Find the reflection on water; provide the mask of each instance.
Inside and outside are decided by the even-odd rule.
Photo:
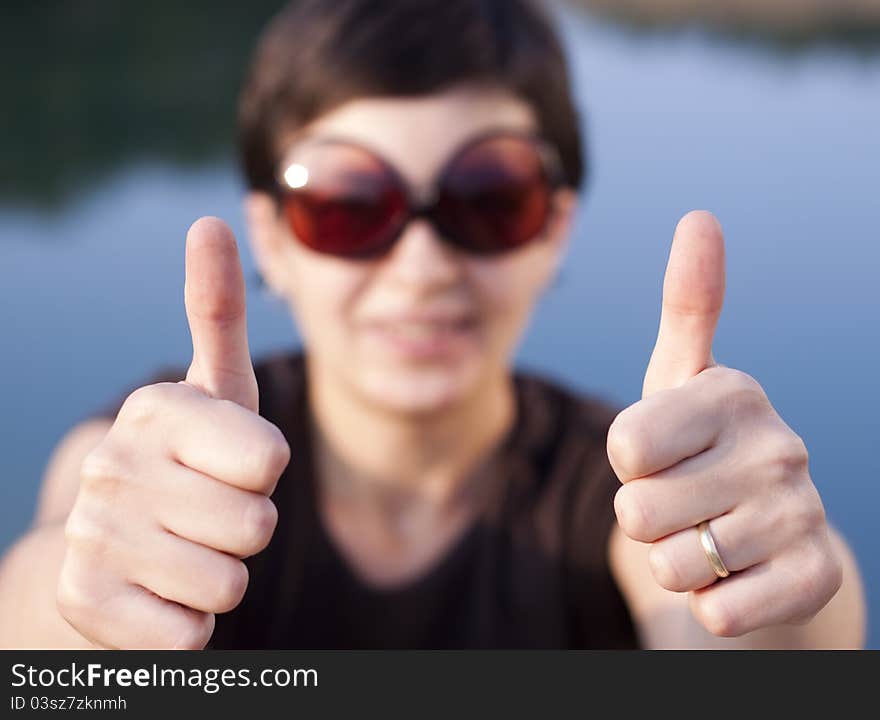
[[[796,50],[819,43],[828,43],[871,51],[880,46],[880,0],[814,0],[808,3],[801,0],[674,0],[572,0],[577,3],[639,28],[675,28],[695,23],[739,40],[756,41],[785,50]]]
[[[4,96],[10,99],[8,111],[0,112],[0,202],[9,199],[49,207],[105,177],[124,161],[166,159],[190,165],[205,161],[227,147],[233,132],[236,96],[255,36],[264,22],[285,3],[281,0],[252,0],[246,3],[219,3],[208,0],[154,0],[149,3],[106,3],[93,0],[67,0],[48,11],[38,3],[19,3],[15,10],[4,10],[0,29],[0,67],[15,69],[4,76]],[[736,37],[776,53],[799,52],[809,43],[826,42],[855,53],[875,52],[880,46],[880,0],[862,0],[838,6],[832,1],[805,5],[798,0],[717,4],[708,0],[673,1],[557,0],[586,5],[624,21],[632,32],[672,26],[697,19],[725,32],[716,39]]]
[[[148,3],[110,3],[91,0],[65,0],[48,11],[39,3],[19,3],[16,11],[4,10],[0,30],[0,66],[15,70],[4,74],[4,96],[13,100],[0,114],[0,141],[4,156],[0,168],[0,195],[45,205],[61,201],[82,186],[106,175],[123,161],[162,158],[193,164],[215,155],[232,138],[236,96],[253,42],[265,19],[283,5],[282,0],[250,0],[245,3],[234,2],[154,0]]]
[[[560,283],[547,295],[520,354],[520,361],[625,404],[636,400],[656,330],[662,274],[671,233],[678,216],[695,207],[712,208],[724,223],[728,244],[728,293],[716,344],[717,359],[757,376],[783,417],[808,443],[813,474],[832,519],[851,539],[864,570],[874,618],[880,616],[880,559],[874,527],[880,499],[876,435],[877,378],[880,247],[880,143],[876,130],[880,114],[880,57],[857,58],[823,48],[791,56],[709,43],[695,34],[635,39],[571,16],[566,28],[595,162],[592,188],[582,210]],[[0,548],[27,526],[46,454],[68,426],[165,364],[186,364],[190,346],[182,304],[183,238],[190,221],[202,214],[222,215],[243,239],[239,179],[228,153],[203,164],[170,165],[161,151],[152,156],[129,155],[96,183],[58,204],[58,185],[45,188],[54,210],[34,209],[33,198],[5,191],[0,200],[0,314],[5,340],[0,358],[3,501],[0,505]],[[255,355],[297,341],[285,312],[255,290],[249,297],[250,332]],[[75,165],[92,151],[82,151],[65,156]],[[169,134],[168,115],[151,119]],[[870,644],[880,648],[880,632],[874,626]],[[132,114],[123,121],[131,129],[140,121]],[[3,135],[3,156],[13,143]]]

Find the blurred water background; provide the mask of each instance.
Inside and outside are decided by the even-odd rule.
[[[718,360],[758,377],[783,418],[804,438],[811,453],[811,470],[831,518],[855,547],[865,578],[872,616],[869,646],[880,648],[880,556],[876,520],[880,506],[880,474],[877,359],[880,348],[880,40],[860,24],[773,34],[740,24],[732,32],[652,17],[633,23],[600,19],[578,7],[559,8],[592,157],[592,177],[560,283],[546,296],[520,352],[520,362],[624,405],[636,400],[657,329],[662,274],[674,224],[689,208],[710,208],[721,219],[727,237],[728,289],[715,347]],[[44,463],[66,429],[163,365],[186,365],[191,350],[182,301],[184,233],[191,222],[203,213],[223,216],[243,240],[242,189],[231,146],[235,94],[253,37],[279,2],[111,4],[77,0],[46,10],[39,2],[4,11],[0,32],[0,65],[8,76],[0,121],[0,453],[0,550],[27,528]],[[250,338],[255,356],[298,342],[287,312],[255,289],[249,293]]]

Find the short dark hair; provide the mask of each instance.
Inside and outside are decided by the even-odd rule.
[[[246,180],[251,189],[271,191],[275,186],[280,138],[349,100],[369,96],[417,96],[437,92],[457,84],[477,84],[505,90],[525,101],[535,112],[541,134],[555,146],[560,155],[565,185],[580,189],[586,178],[586,160],[563,48],[549,18],[531,0],[293,0],[269,23],[259,40],[240,95],[238,123],[239,152]]]

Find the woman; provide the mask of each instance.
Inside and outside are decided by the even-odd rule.
[[[843,541],[827,525],[801,440],[779,419],[756,380],[713,361],[710,348],[725,286],[721,229],[708,213],[688,214],[676,232],[666,277],[660,335],[645,378],[644,399],[621,413],[540,378],[513,373],[509,363],[533,306],[559,266],[584,173],[578,131],[559,43],[544,19],[526,2],[337,2],[293,3],[264,34],[242,95],[240,129],[250,241],[268,287],[291,305],[307,351],[251,363],[247,342],[243,282],[234,239],[222,221],[203,218],[190,229],[186,252],[186,305],[195,351],[184,380],[149,384],[130,394],[119,410],[71,431],[50,463],[34,529],[7,555],[0,578],[3,645],[90,647],[805,647],[860,646],[865,618],[857,571]]]

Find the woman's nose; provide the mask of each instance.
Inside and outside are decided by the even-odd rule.
[[[422,218],[415,218],[408,223],[384,264],[386,272],[398,283],[417,289],[427,289],[456,283],[460,276],[460,258],[454,248],[443,240],[432,223]]]

